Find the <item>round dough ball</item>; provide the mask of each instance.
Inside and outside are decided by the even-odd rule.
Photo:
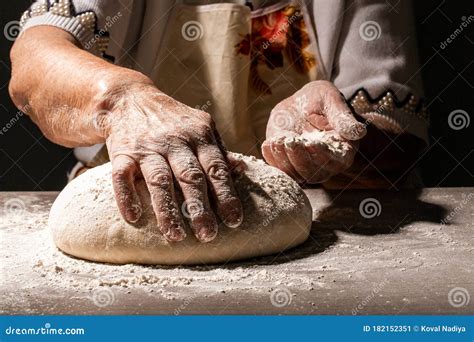
[[[202,243],[196,239],[188,226],[186,227],[187,237],[182,242],[169,242],[160,234],[150,201],[150,197],[143,179],[135,183],[144,211],[139,221],[134,224],[127,223],[121,216],[116,204],[112,186],[111,167],[110,163],[94,168],[82,174],[66,186],[56,199],[51,209],[48,225],[52,233],[55,244],[65,253],[81,258],[101,262],[120,264],[131,263],[173,265],[184,265],[218,263],[277,253],[306,241],[310,231],[312,220],[312,212],[310,204],[302,189],[289,176],[257,159],[236,154],[232,154],[243,163],[243,171],[235,172],[234,183],[244,208],[244,221],[238,228],[228,228],[219,220],[218,235],[212,242]]]

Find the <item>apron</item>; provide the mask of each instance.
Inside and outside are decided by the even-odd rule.
[[[150,78],[162,92],[187,105],[210,113],[228,150],[262,158],[260,148],[265,138],[266,125],[271,111],[276,104],[288,97],[309,82],[325,78],[314,31],[304,2],[296,0],[285,1],[253,11],[248,6],[236,3],[221,3],[195,6],[183,1],[173,7]],[[105,145],[86,166],[93,167],[108,161]]]

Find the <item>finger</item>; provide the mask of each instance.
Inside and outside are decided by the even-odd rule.
[[[228,152],[223,140],[215,126],[215,124],[216,123],[212,122],[212,136],[214,139],[213,141],[215,145],[217,145],[221,152],[228,154],[226,153]]]
[[[271,150],[271,141],[269,140],[265,140],[262,145],[262,154],[265,160],[268,164],[276,167],[277,163],[277,162],[273,156],[273,154]]]
[[[304,180],[296,171],[289,160],[287,155],[285,149],[284,143],[285,137],[278,137],[276,138],[272,138],[269,142],[270,146],[270,150],[273,156],[274,166],[278,168],[299,182],[304,182]]]
[[[241,202],[237,195],[229,169],[227,161],[222,154],[220,149],[215,145],[208,144],[199,146],[197,150],[198,157],[210,185],[211,192],[217,203],[217,212],[222,220],[228,227],[233,228],[239,227],[243,220],[243,210]]]
[[[306,142],[305,144],[305,148],[309,154],[314,164],[318,166],[318,171],[311,180],[309,180],[310,183],[315,182],[320,183],[324,182],[328,180],[335,175],[339,174],[341,172],[346,168],[339,162],[331,159],[330,153],[328,151],[327,147],[321,147],[321,146]]]
[[[293,166],[295,170],[300,176],[306,180],[308,180],[312,178],[317,169],[316,165],[312,161],[309,155],[304,146],[304,140],[292,137],[290,138],[285,138],[284,143],[285,151],[288,158],[290,162]]]
[[[350,166],[352,164],[355,153],[355,149],[352,149],[350,145],[346,145],[348,149],[345,154],[332,150],[325,144],[321,142],[317,141],[307,140],[305,143],[305,147],[312,159],[315,164],[319,165],[329,171],[333,173],[338,173]]]
[[[179,146],[179,151],[173,151],[168,154],[168,159],[172,170],[178,182],[184,197],[184,201],[181,207],[182,214],[191,221],[191,227],[197,239],[202,242],[208,242],[214,239],[217,234],[217,222],[210,205],[207,190],[206,178],[197,158],[191,150],[186,146]]]
[[[154,154],[146,157],[140,161],[140,167],[148,189],[150,193],[151,200],[154,212],[155,213],[159,229],[165,238],[170,241],[182,241],[186,236],[183,223],[176,200],[172,174],[170,169],[164,157],[158,154]]]
[[[238,176],[246,170],[248,169],[248,167],[244,160],[240,158],[238,154],[231,152],[224,152],[225,154],[227,164],[230,170],[232,176]]]
[[[331,126],[343,137],[349,140],[358,140],[364,137],[367,133],[365,125],[362,123],[357,121],[342,95],[336,91],[327,93],[329,94],[326,100],[328,102],[325,108],[325,114]]]
[[[330,178],[334,173],[323,167],[327,164],[328,160],[329,159],[323,160],[316,158],[312,158],[305,145],[306,140],[305,139],[298,141],[292,141],[287,138],[285,142],[285,146],[288,158],[298,173],[309,183],[319,183]],[[324,164],[320,162],[324,160]]]
[[[135,162],[132,158],[125,155],[116,155],[112,160],[112,182],[115,196],[119,210],[123,218],[127,221],[133,223],[137,222],[141,216],[142,210],[139,198],[138,198],[134,184],[134,180],[138,170]]]

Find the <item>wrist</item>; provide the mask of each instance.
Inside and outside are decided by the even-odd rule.
[[[95,134],[103,140],[107,139],[110,134],[112,123],[120,118],[122,111],[120,109],[126,101],[126,98],[134,97],[145,89],[151,88],[158,91],[151,80],[146,76],[138,72],[129,69],[119,68],[118,72],[111,73],[101,76],[95,84],[96,94],[91,102],[90,117],[91,125],[95,132]]]

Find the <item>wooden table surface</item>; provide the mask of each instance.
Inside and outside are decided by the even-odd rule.
[[[0,313],[5,314],[347,314],[474,314],[474,227],[473,218],[474,188],[432,188],[418,191],[362,191],[326,192],[317,188],[306,191],[313,207],[314,221],[310,239],[301,246],[278,255],[219,266],[186,267],[106,266],[71,258],[57,251],[51,243],[46,229],[47,215],[57,192],[0,192]],[[361,212],[360,205],[369,201],[376,212]],[[116,279],[119,273],[121,282],[100,283],[100,278]],[[97,283],[100,289],[107,298],[98,299]]]

